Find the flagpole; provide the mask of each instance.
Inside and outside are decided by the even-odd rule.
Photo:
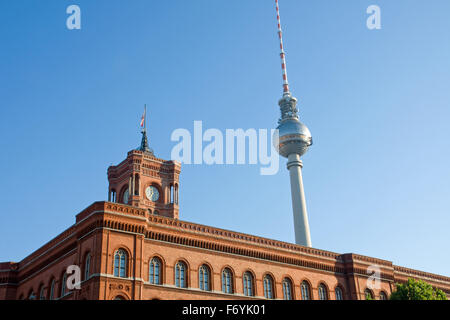
[[[144,131],[146,131],[146,121],[147,123],[146,119],[147,117],[146,110],[146,103],[144,106]]]

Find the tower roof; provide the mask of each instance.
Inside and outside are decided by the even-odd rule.
[[[150,153],[153,155],[154,154],[153,150],[149,147],[147,135],[145,127],[141,132],[142,134],[141,144],[139,148],[137,150]]]

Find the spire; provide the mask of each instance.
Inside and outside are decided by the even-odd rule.
[[[148,152],[153,154],[153,150],[149,148],[148,140],[147,136],[146,129],[144,129],[140,132],[142,133],[142,138],[140,147],[137,149],[144,152]]]
[[[144,111],[144,112],[141,119],[141,124],[140,124],[142,129],[141,134],[142,132],[142,138],[140,147],[137,150],[150,153],[153,155],[153,150],[149,147],[146,129],[146,106],[145,104]]]
[[[298,120],[297,99],[291,95],[289,87],[288,79],[287,74],[286,60],[283,43],[282,31],[280,17],[279,7],[278,0],[275,0],[277,16],[278,30],[278,34],[280,42],[280,54],[282,71],[283,87],[283,96],[281,100],[280,98],[279,104],[281,112],[281,117],[278,122],[280,123],[285,120],[294,119]]]
[[[287,75],[287,71],[285,55],[283,44],[282,32],[279,9],[278,0],[275,0],[276,5],[277,17],[278,28],[278,32],[280,43],[280,50],[281,50],[280,54],[282,70],[283,88],[283,96],[288,95],[290,95],[289,86]]]

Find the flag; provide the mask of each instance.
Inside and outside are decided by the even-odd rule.
[[[142,129],[143,128],[145,124],[146,111],[146,107],[144,110],[143,116],[142,114],[140,125]]]

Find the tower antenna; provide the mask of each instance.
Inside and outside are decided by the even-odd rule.
[[[287,72],[286,61],[283,43],[282,31],[279,8],[278,0],[275,0],[276,6],[277,18],[278,28],[278,32],[280,44],[280,54],[282,71],[283,87],[283,94],[288,94],[290,93],[289,89],[289,85],[287,76]]]

